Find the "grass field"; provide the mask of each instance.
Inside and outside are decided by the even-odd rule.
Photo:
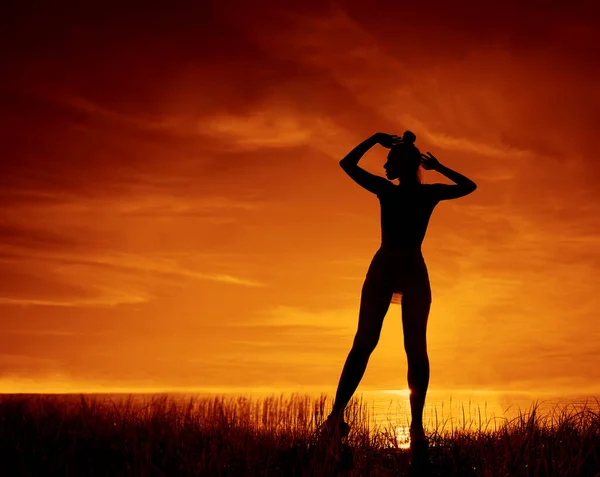
[[[368,406],[360,400],[353,400],[347,410],[347,419],[353,428],[348,440],[354,449],[354,469],[340,470],[334,460],[316,447],[315,430],[321,423],[332,405],[328,397],[281,396],[257,400],[246,396],[175,399],[168,395],[157,395],[143,399],[131,396],[120,398],[91,395],[0,395],[0,475],[5,476],[214,476],[408,476],[409,455],[402,440],[403,428],[371,425]],[[438,421],[434,428],[428,428],[432,468],[430,476],[558,476],[600,476],[600,429],[599,402],[588,405],[559,407],[541,416],[535,406],[511,420],[464,420],[459,427]]]

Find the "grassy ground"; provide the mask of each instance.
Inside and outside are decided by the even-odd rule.
[[[226,397],[175,399],[169,396],[159,395],[143,400],[135,398],[115,399],[98,396],[0,395],[0,475],[5,476],[220,476],[391,476],[418,475],[408,473],[409,455],[399,444],[395,427],[369,427],[368,406],[354,399],[347,411],[347,420],[353,427],[348,441],[354,449],[354,469],[341,469],[332,457],[316,445],[315,430],[327,415],[330,404],[326,397],[318,399],[299,396],[269,398],[259,401],[245,397],[231,398]],[[426,476],[515,476],[600,477],[600,419],[597,400],[593,406],[559,409],[540,416],[535,407],[515,419],[499,425],[479,422],[476,428],[470,423],[457,430],[440,423],[437,429],[429,429],[431,469]]]

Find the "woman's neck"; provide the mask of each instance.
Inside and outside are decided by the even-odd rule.
[[[401,187],[415,187],[421,185],[421,183],[417,181],[399,181],[398,186]]]

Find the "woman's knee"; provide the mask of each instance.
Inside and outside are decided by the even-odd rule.
[[[404,344],[407,357],[408,361],[420,362],[428,359],[428,357],[426,341],[424,340],[405,340]]]
[[[370,353],[374,350],[379,340],[380,335],[384,319],[388,311],[391,298],[391,292],[389,295],[385,294],[368,293],[363,296],[360,307],[358,328],[355,337],[353,347],[357,350]]]
[[[359,352],[370,354],[373,352],[379,340],[379,334],[372,333],[370,334],[356,334],[353,344],[353,349]]]

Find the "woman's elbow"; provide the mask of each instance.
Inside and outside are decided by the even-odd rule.
[[[344,158],[339,161],[340,166],[345,172],[355,164],[350,163],[346,158]]]
[[[469,191],[469,194],[477,189],[477,184],[473,181],[470,178],[467,183],[465,185]]]
[[[463,197],[472,193],[477,189],[477,185],[474,183],[471,183],[467,184],[463,184],[460,188],[460,193],[459,197]]]

